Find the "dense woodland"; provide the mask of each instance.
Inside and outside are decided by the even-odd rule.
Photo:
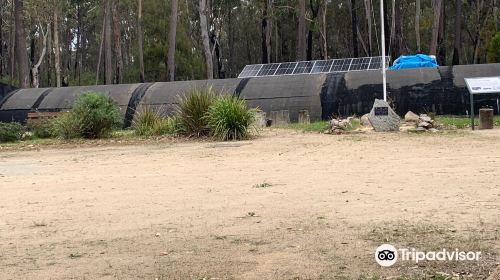
[[[221,78],[236,77],[246,64],[368,56],[380,56],[380,27],[379,0],[140,0],[0,0],[0,81],[23,87],[43,87]],[[500,39],[497,0],[386,0],[384,17],[387,52],[394,59],[401,55],[422,52],[436,55],[441,65],[449,65],[500,62]]]

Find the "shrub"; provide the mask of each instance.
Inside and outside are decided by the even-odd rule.
[[[19,123],[15,122],[10,123],[6,123],[0,122],[0,142],[11,142],[21,140],[22,136],[23,136],[24,130],[23,126]]]
[[[142,136],[155,136],[171,134],[176,134],[178,130],[178,118],[164,118],[160,112],[156,111],[149,107],[144,107],[142,110],[137,112],[133,122],[132,126],[136,134]]]
[[[60,137],[64,139],[71,139],[81,137],[80,130],[79,120],[75,116],[74,114],[70,113],[64,113],[52,121],[52,126],[53,136]]]
[[[34,137],[43,139],[52,137],[56,135],[55,128],[54,130],[55,119],[42,119],[44,120],[40,120],[34,121],[28,124],[28,129],[32,132]]]
[[[208,124],[208,120],[206,116],[209,109],[216,99],[216,94],[213,92],[211,87],[201,89],[195,89],[184,96],[180,97],[180,101],[177,109],[177,113],[179,118],[180,128],[183,133],[189,136],[205,136],[209,135],[210,131]]]
[[[114,129],[119,127],[121,123],[121,119],[118,107],[110,97],[99,93],[90,92],[83,95],[76,101],[68,118],[74,118],[74,120],[65,119],[71,123],[75,120],[78,124],[78,133],[81,137],[88,138],[99,138],[107,136]]]
[[[231,96],[224,96],[217,99],[209,109],[206,117],[213,136],[221,140],[238,140],[248,138],[251,126],[255,120],[257,109],[249,109],[244,101],[237,97]]]

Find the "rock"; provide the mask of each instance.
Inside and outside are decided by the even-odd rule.
[[[373,107],[368,117],[371,124],[375,131],[380,132],[399,131],[400,125],[400,117],[390,107],[388,103],[383,100],[375,99]]]
[[[280,111],[271,111],[271,118],[273,121],[273,125],[288,125],[290,122],[290,115],[288,110],[282,110]]]
[[[433,123],[431,122],[433,122],[431,117],[430,117],[426,114],[421,114],[419,118],[421,122]]]
[[[369,115],[370,114],[367,114],[363,115],[360,119],[360,124],[363,126],[371,126],[371,124],[368,117]]]
[[[422,121],[418,123],[418,127],[426,129],[429,129],[433,127],[431,123],[423,121]]]
[[[408,111],[405,116],[404,118],[406,122],[411,122],[418,123],[419,121],[419,116],[411,111]]]
[[[440,131],[439,130],[434,128],[430,128],[432,129],[429,129],[429,132],[435,133]]]

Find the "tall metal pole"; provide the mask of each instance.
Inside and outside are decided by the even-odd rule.
[[[383,1],[385,0],[380,0],[380,9],[381,29],[381,36],[382,48],[381,46],[382,52],[382,66],[383,86],[383,93],[384,101],[387,101],[387,85],[386,64],[386,46],[385,41],[384,10],[384,6]]]

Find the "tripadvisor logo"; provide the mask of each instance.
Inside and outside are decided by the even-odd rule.
[[[416,263],[423,261],[479,261],[481,256],[481,252],[467,252],[456,249],[451,251],[446,249],[443,249],[439,251],[427,251],[429,252],[420,251],[414,248],[409,249],[405,248],[396,249],[393,245],[383,244],[376,249],[375,254],[375,259],[378,264],[384,267],[389,267],[395,264],[399,258],[402,261],[408,261]]]

